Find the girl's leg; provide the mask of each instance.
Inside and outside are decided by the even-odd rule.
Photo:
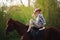
[[[30,19],[29,25],[32,26],[30,25],[34,25],[35,21],[32,19]]]
[[[31,29],[31,27],[33,27],[34,20],[32,18],[29,23],[29,27],[27,31],[28,33]]]

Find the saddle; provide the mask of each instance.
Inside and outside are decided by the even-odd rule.
[[[43,35],[44,31],[44,28],[40,27],[42,28],[38,28],[35,27],[31,28],[30,32],[29,32],[33,38],[36,38]]]

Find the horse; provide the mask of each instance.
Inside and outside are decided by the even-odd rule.
[[[6,37],[9,33],[10,32],[14,30],[15,28],[21,37],[21,40],[22,40],[22,36],[27,33],[26,31],[28,30],[28,26],[25,25],[15,20],[13,20],[10,18],[7,23],[7,27],[5,28],[6,30]],[[30,38],[28,34],[27,37],[28,35],[27,40],[30,40]],[[25,40],[24,38],[23,40]],[[28,39],[28,37],[29,37],[29,38]]]
[[[60,40],[60,29],[55,27],[47,27],[45,28],[45,31],[42,36],[39,36],[37,39],[33,39],[29,33],[27,33],[27,30],[28,30],[29,25],[27,26],[25,25],[24,24],[19,22],[19,21],[17,21],[10,18],[7,23],[8,27],[6,28],[6,35],[8,35],[10,31],[11,32],[12,30],[14,30],[14,29],[17,30],[17,31],[21,37],[22,39],[21,40]],[[22,38],[23,37],[23,38]]]

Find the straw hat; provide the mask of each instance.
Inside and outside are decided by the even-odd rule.
[[[40,8],[36,8],[34,11],[34,12],[41,11],[41,9]]]

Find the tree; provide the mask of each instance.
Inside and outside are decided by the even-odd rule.
[[[28,0],[28,5],[30,8],[30,0]]]
[[[59,15],[60,11],[59,13],[60,9],[59,11],[60,7],[57,7],[57,0],[36,0],[35,8],[36,7],[37,7],[41,8],[44,15],[46,19],[47,23],[47,25],[54,26],[59,26],[60,25],[59,21],[60,23],[59,19],[60,20],[59,16],[60,14]]]

